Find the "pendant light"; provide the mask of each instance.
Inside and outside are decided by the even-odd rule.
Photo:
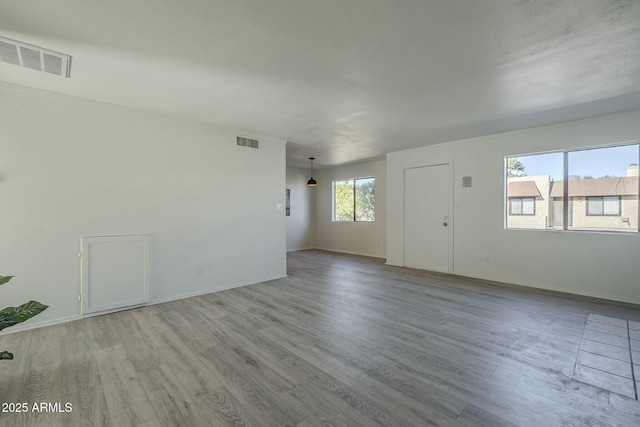
[[[313,187],[317,186],[317,182],[316,181],[313,177],[313,162],[315,159],[315,157],[309,157],[309,158],[311,162],[311,177],[308,181],[307,184],[308,187]]]

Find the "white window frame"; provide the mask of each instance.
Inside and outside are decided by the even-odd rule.
[[[631,161],[635,163],[640,163],[640,141],[632,141],[623,143],[585,147],[580,147],[562,150],[537,152],[508,155],[504,157],[503,175],[504,177],[504,199],[505,203],[503,212],[505,213],[504,222],[504,230],[527,230],[561,232],[565,231],[574,232],[599,233],[630,234],[640,234],[640,207],[638,210],[637,222],[638,226],[634,230],[624,231],[613,228],[596,229],[592,230],[581,228],[568,228],[573,226],[568,218],[569,206],[573,197],[569,193],[568,183],[569,181],[569,154],[573,152],[612,148],[627,146],[637,146],[639,153],[638,158]],[[522,214],[513,214],[512,211],[511,199],[518,199],[508,197],[508,184],[507,167],[509,158],[516,158],[530,156],[549,154],[558,153],[563,155],[563,169],[564,195],[562,199],[564,205],[563,212],[564,218],[562,222],[562,228],[554,227],[541,228],[515,227],[508,227],[507,216],[525,216]],[[623,213],[622,196],[600,196],[605,198],[614,197],[618,199],[618,206],[617,213],[604,214],[604,202],[603,202],[603,215],[590,214],[587,208],[586,216],[622,217]],[[638,202],[640,205],[640,179],[639,179],[637,192]],[[588,206],[588,199],[596,196],[586,196]]]
[[[351,178],[337,179],[332,181],[332,221],[335,222],[350,223],[354,222],[361,223],[371,223],[375,222],[375,201],[373,206],[374,212],[374,220],[360,220],[356,218],[358,217],[356,207],[357,207],[356,192],[357,182],[365,180],[373,180],[374,184],[374,195],[375,193],[375,177],[369,176],[370,177]],[[353,189],[353,219],[336,219],[336,199],[335,188],[337,182],[344,182],[347,181],[351,181]]]
[[[535,216],[535,197],[513,197],[509,199],[510,207],[510,215],[517,216]],[[514,206],[519,206],[519,212],[514,212]],[[525,206],[530,206],[530,212],[528,208],[526,213],[525,211]],[[525,204],[525,201],[529,203]]]
[[[586,198],[587,204],[587,209],[586,216],[621,216],[621,196],[591,196]],[[592,213],[592,202],[595,206],[596,203],[600,204],[598,213]],[[611,208],[614,204],[615,206],[614,212],[611,212]],[[606,211],[609,209],[609,212]]]

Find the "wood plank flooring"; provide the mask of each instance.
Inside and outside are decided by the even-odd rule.
[[[640,426],[640,402],[572,379],[588,313],[640,322],[640,307],[384,265],[381,260],[316,251],[302,251],[288,254],[288,277],[241,288],[9,335],[0,336],[0,348],[13,350],[16,360],[0,362],[0,404],[27,403],[28,412],[0,412],[0,426],[350,426]],[[33,404],[58,403],[57,411],[34,412]],[[58,410],[71,403],[71,412]]]

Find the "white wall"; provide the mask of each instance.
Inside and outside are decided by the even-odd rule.
[[[640,111],[496,135],[387,154],[388,191],[387,262],[393,265],[403,265],[403,183],[404,169],[446,161],[454,163],[454,270],[455,274],[629,302],[640,303],[640,237],[639,233],[627,234],[577,232],[555,232],[536,230],[504,230],[504,203],[505,189],[503,172],[504,156],[567,148],[567,149],[632,141],[640,139]],[[472,176],[473,187],[462,188],[462,176]]]
[[[386,160],[315,170],[315,176],[319,186],[315,188],[316,194],[316,242],[318,248],[328,250],[384,258],[386,254],[386,212],[387,200],[386,173]],[[332,181],[347,178],[364,178],[367,177],[375,177],[375,222],[332,222]]]
[[[139,111],[60,97],[0,84],[0,264],[0,274],[17,276],[0,290],[2,306],[13,305],[35,298],[51,307],[30,321],[30,325],[59,321],[77,316],[79,238],[83,236],[146,233],[152,233],[152,301],[156,302],[286,276],[286,236],[284,211],[276,211],[276,203],[284,203],[285,173],[285,141],[260,137],[260,150],[236,146],[235,132],[192,122],[160,116]]]
[[[306,183],[309,178],[309,170],[292,167],[286,167],[286,188],[290,190],[290,199],[291,215],[286,218],[287,251],[293,251],[314,248],[315,244],[314,203],[316,189],[307,187]]]

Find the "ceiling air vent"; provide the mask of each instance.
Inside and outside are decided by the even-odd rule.
[[[28,44],[5,38],[0,36],[0,61],[37,70],[65,77],[70,77],[71,56]]]
[[[259,141],[257,140],[241,137],[237,136],[237,145],[252,148],[259,148]]]

